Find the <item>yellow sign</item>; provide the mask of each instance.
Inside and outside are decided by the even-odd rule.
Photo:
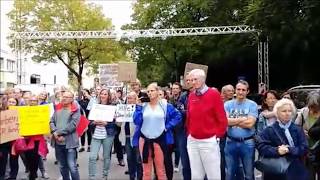
[[[50,120],[50,109],[49,105],[40,105],[38,106],[15,106],[8,108],[10,109],[14,109],[18,110],[19,120],[19,132],[20,136],[28,136],[32,135],[49,134],[50,132],[49,122]]]

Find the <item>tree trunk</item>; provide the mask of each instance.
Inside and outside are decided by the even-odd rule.
[[[80,100],[82,96],[82,88],[83,90],[82,83],[82,75],[81,75],[77,76],[77,78],[78,86],[77,84],[78,96],[78,100]]]

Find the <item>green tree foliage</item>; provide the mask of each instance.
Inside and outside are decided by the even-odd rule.
[[[111,30],[113,27],[110,19],[106,18],[102,12],[102,7],[94,4],[83,1],[43,0],[29,0],[27,1],[15,0],[14,4],[14,8],[8,15],[11,21],[10,29],[17,32],[28,31],[78,31]],[[83,70],[85,66],[93,72],[96,72],[98,64],[103,63],[108,63],[120,60],[127,60],[125,52],[118,42],[108,39],[75,39],[67,40],[54,39],[50,40],[28,40],[23,42],[25,46],[25,51],[32,52],[36,55],[32,59],[37,62],[45,61],[50,62],[55,62],[60,61],[69,69],[69,78],[74,77],[75,76],[79,91],[82,85],[82,80]]]
[[[176,80],[177,75],[183,74],[184,66],[186,61],[209,65],[208,83],[220,86],[226,83],[234,83],[238,76],[246,76],[250,83],[257,83],[257,42],[260,40],[264,41],[269,40],[269,52],[270,82],[271,88],[284,89],[297,84],[320,83],[316,73],[320,63],[318,58],[320,23],[320,1],[302,0],[287,0],[283,1],[271,0],[158,0],[139,0],[134,6],[133,23],[122,27],[126,29],[144,29],[202,27],[246,24],[262,31],[258,34],[242,34],[207,36],[152,38],[129,40],[123,40],[126,48],[130,50],[133,58],[139,62],[140,74],[153,74],[151,78],[141,80],[148,82],[156,79],[163,83]],[[159,62],[163,62],[162,66],[158,66]],[[285,68],[291,70],[284,72]],[[218,76],[223,73],[223,77]]]
[[[179,75],[183,75],[185,63],[190,62],[215,66],[226,60],[231,61],[232,57],[250,48],[255,52],[257,50],[252,48],[252,42],[248,43],[245,42],[251,40],[249,35],[223,35],[221,36],[201,36],[179,37],[149,38],[130,40],[123,40],[127,48],[132,52],[133,58],[139,62],[139,70],[144,74],[148,74],[155,70],[150,67],[159,66],[156,62],[160,61],[165,62],[163,66],[155,69],[159,72],[154,72],[157,76],[152,78],[161,79],[159,84],[164,84],[170,81],[179,81]],[[141,0],[136,3],[134,7],[133,23],[122,27],[125,29],[147,29],[200,27],[229,25],[235,25],[242,24],[240,15],[245,4],[245,1],[234,0],[228,1],[196,0]],[[150,82],[153,79],[142,79],[142,81]],[[249,58],[253,59],[256,55],[254,54]]]

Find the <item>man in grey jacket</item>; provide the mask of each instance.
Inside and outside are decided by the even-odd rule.
[[[71,175],[72,180],[80,180],[79,173],[77,165],[77,149],[79,145],[79,138],[77,134],[76,129],[80,119],[80,109],[78,104],[74,102],[74,95],[71,91],[66,91],[62,94],[62,98],[60,103],[56,105],[55,111],[53,116],[50,122],[51,133],[53,133],[52,144],[55,150],[56,157],[59,163],[60,172],[64,180],[69,180]]]

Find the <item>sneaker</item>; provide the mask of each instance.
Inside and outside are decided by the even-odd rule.
[[[125,171],[124,173],[125,175],[129,175],[129,171]]]
[[[57,159],[55,162],[54,160],[54,164],[57,165],[58,163]]]
[[[88,147],[87,150],[87,152],[90,152],[90,147]]]
[[[174,171],[175,173],[179,172],[179,167],[177,166],[174,167]]]
[[[85,150],[82,146],[79,150],[79,152],[81,152],[85,151]]]
[[[126,166],[125,165],[123,160],[119,160],[118,165],[122,167]]]
[[[49,179],[49,177],[47,173],[45,172],[44,172],[41,177],[44,179]]]

